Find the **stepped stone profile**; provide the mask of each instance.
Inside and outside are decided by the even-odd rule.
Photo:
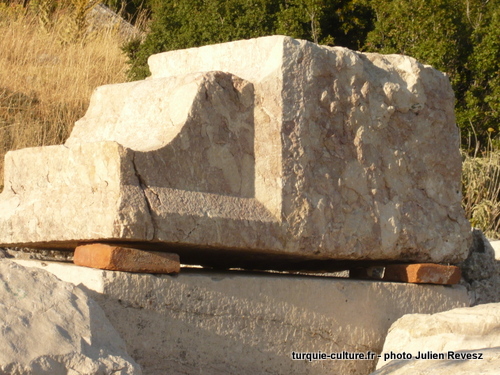
[[[327,47],[282,36],[273,36],[152,55],[149,60],[152,77],[142,81],[104,86],[96,89],[85,117],[78,121],[66,144],[8,152],[5,161],[5,188],[0,197],[0,244],[69,249],[86,242],[130,243],[139,248],[178,252],[182,261],[210,265],[265,267],[308,263],[311,267],[337,260],[393,260],[455,262],[465,259],[471,232],[461,207],[459,138],[453,111],[454,96],[447,76],[406,56],[362,53],[338,47]]]

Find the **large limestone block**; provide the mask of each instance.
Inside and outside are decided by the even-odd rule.
[[[40,270],[25,268],[3,258],[0,262],[0,319],[2,327],[0,331],[0,374],[61,375],[71,374],[78,375],[94,375],[117,374],[123,375],[142,374],[141,369],[127,353],[124,342],[106,317],[102,309],[79,288],[58,279],[51,274]]]
[[[426,365],[413,363],[420,361],[417,357],[432,357],[428,352],[444,356],[444,358],[435,357],[441,361],[440,366],[454,368],[455,357],[449,357],[449,352],[468,351],[474,351],[482,352],[482,349],[497,348],[493,351],[485,350],[483,356],[484,362],[477,358],[469,358],[469,362],[477,362],[477,368],[483,369],[482,365],[487,363],[489,353],[493,355],[494,363],[498,365],[500,361],[499,353],[500,347],[500,304],[492,303],[466,308],[459,308],[435,314],[412,314],[403,316],[392,325],[385,340],[382,357],[377,364],[377,368],[396,369],[401,368],[403,372],[394,372],[402,374],[409,367],[401,367],[403,363],[391,364],[397,357],[389,357],[384,361],[384,355],[392,353],[397,354],[405,353],[412,364],[407,366],[417,366],[423,370]],[[392,374],[392,372],[383,370],[380,374]],[[474,368],[475,364],[466,365]],[[498,372],[498,367],[493,367]],[[442,372],[432,372],[440,374]]]
[[[195,269],[183,269],[178,276],[139,274],[91,269],[74,265],[25,260],[15,260],[23,265],[43,268],[61,279],[87,288],[106,313],[127,344],[130,355],[140,364],[146,375],[180,374],[229,375],[279,374],[326,375],[354,375],[367,374],[375,369],[375,360],[328,360],[320,361],[292,360],[292,352],[337,353],[347,352],[380,353],[387,331],[392,323],[405,314],[414,313],[433,313],[467,305],[468,297],[465,288],[458,286],[419,285],[399,283],[363,281],[337,278],[263,273],[223,272]]]
[[[153,55],[149,61],[153,75],[151,79],[97,88],[86,116],[78,121],[65,146],[15,151],[6,156],[5,190],[0,198],[0,244],[71,248],[79,242],[128,241],[139,247],[179,251],[183,262],[213,265],[263,267],[300,267],[300,261],[312,260],[306,266],[328,268],[325,262],[314,265],[314,261],[395,259],[412,261],[455,262],[463,259],[468,250],[469,226],[461,207],[459,138],[453,112],[454,98],[447,76],[406,56],[365,54],[338,47],[326,47],[281,36],[274,36]]]

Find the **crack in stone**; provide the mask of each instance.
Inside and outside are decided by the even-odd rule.
[[[147,186],[145,186],[144,189],[154,195],[155,197],[158,201],[160,206],[164,204],[163,203],[161,199],[159,194],[153,189]]]
[[[190,230],[189,233],[188,233],[184,236],[184,240],[188,240],[191,235],[191,233],[193,233],[197,228],[198,230],[199,224],[196,224],[195,227]]]

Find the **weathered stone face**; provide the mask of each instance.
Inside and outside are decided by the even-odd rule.
[[[105,375],[103,374],[142,375],[141,367],[127,354],[124,342],[110,322],[101,308],[80,288],[60,280],[51,274],[41,270],[29,269],[18,265],[4,258],[0,262],[0,313],[2,328],[0,332],[0,374],[36,374],[43,375],[88,374]]]
[[[364,375],[375,369],[377,356],[371,360],[319,360],[315,361],[293,360],[291,352],[356,353],[365,352],[381,353],[388,328],[404,314],[429,314],[467,306],[467,292],[463,287],[352,280],[341,278],[262,273],[203,270],[181,272],[178,276],[141,274],[93,269],[70,264],[27,260],[15,260],[20,265],[39,268],[52,273],[60,279],[84,287],[101,306],[126,343],[129,352],[141,366],[144,374],[164,375],[168,374],[239,375],[272,374],[331,375]]]
[[[0,202],[0,244],[35,244],[43,242],[67,248],[81,241],[128,241],[144,247],[168,248],[180,246],[181,261],[209,264],[221,263],[269,267],[273,259],[279,262],[307,260],[369,260],[394,259],[418,261],[453,262],[463,259],[468,251],[469,225],[461,208],[459,139],[453,111],[454,98],[447,76],[406,56],[365,54],[338,47],[325,47],[280,36],[275,36],[153,55],[149,61],[153,75],[149,80],[101,87],[95,93],[86,116],[77,123],[65,146],[17,151],[7,154],[5,189]],[[27,180],[37,181],[36,187],[26,188]]]
[[[378,371],[371,375],[394,375],[411,373],[462,374],[473,374],[477,373],[492,374],[498,373],[498,366],[500,362],[500,336],[498,332],[500,328],[500,303],[491,303],[468,308],[460,308],[433,314],[409,314],[402,317],[392,324],[385,341],[383,350],[377,364]],[[412,356],[411,360],[398,360],[389,353],[404,353]],[[476,355],[472,353],[482,353],[482,360]],[[457,353],[464,353],[461,358]],[[466,353],[471,353],[468,357]]]

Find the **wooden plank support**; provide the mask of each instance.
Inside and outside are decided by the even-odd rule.
[[[180,260],[178,254],[141,250],[132,248],[96,243],[79,246],[75,249],[74,258],[75,265],[108,270],[142,273],[176,273],[180,272]]]
[[[410,283],[447,285],[459,284],[461,277],[461,271],[459,267],[428,263],[420,263],[416,264],[390,264],[367,267],[359,267],[350,270],[350,278],[356,278],[403,282]]]

